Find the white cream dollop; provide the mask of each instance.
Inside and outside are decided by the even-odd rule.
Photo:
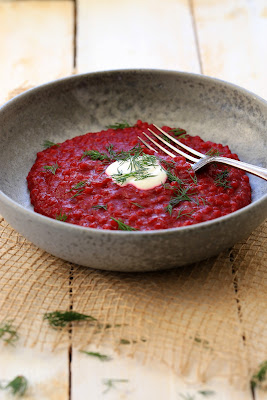
[[[167,178],[166,172],[154,156],[154,162],[144,165],[143,161],[146,161],[147,154],[145,157],[141,156],[135,159],[135,162],[131,159],[123,161],[116,161],[109,165],[106,169],[106,174],[112,178],[114,182],[120,186],[124,186],[130,184],[134,186],[139,189],[146,190],[151,189],[160,185],[166,182]],[[125,177],[124,181],[119,183],[115,176],[121,176],[137,172],[137,173],[141,172],[142,177],[143,167],[145,169],[144,178],[140,179],[133,176]],[[139,169],[138,166],[143,166]],[[146,178],[145,176],[148,175]]]

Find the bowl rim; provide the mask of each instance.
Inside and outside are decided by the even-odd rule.
[[[130,231],[91,228],[56,220],[52,218],[43,215],[27,208],[17,202],[4,193],[0,187],[0,204],[2,201],[5,205],[16,209],[23,214],[29,219],[33,216],[39,224],[51,225],[59,229],[73,231],[93,233],[97,235],[109,234],[116,235],[133,235],[137,236],[162,234],[167,235],[175,232],[176,233],[204,228],[207,228],[220,222],[225,223],[234,219],[248,210],[252,212],[254,208],[259,206],[267,201],[267,194],[265,194],[259,199],[240,209],[223,216],[207,221],[180,227],[154,230]],[[167,75],[180,76],[186,78],[192,78],[215,83],[221,85],[237,90],[246,95],[249,95],[267,107],[267,101],[256,94],[248,90],[233,83],[228,82],[224,80],[205,75],[194,73],[174,70],[141,68],[120,69],[97,71],[77,74],[49,81],[29,89],[15,96],[0,106],[0,113],[5,112],[6,109],[32,94],[32,92],[37,92],[48,89],[56,85],[64,85],[64,83],[92,77],[93,78],[102,75],[111,75],[128,73],[143,74],[151,74],[156,73],[162,75]]]

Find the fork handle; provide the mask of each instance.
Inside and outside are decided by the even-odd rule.
[[[203,158],[192,166],[193,170],[196,171],[205,165],[205,164],[213,162],[217,162],[233,166],[234,167],[244,170],[250,173],[266,180],[267,180],[267,169],[262,167],[255,166],[251,164],[235,160],[230,158],[217,156],[212,156],[214,157],[205,157]]]

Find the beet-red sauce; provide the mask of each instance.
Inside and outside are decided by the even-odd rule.
[[[62,220],[66,222],[93,228],[118,230],[118,224],[112,217],[137,230],[147,230],[164,229],[189,225],[213,219],[231,213],[251,203],[251,190],[248,177],[242,170],[220,164],[211,164],[195,174],[184,157],[179,156],[173,159],[162,152],[155,154],[172,165],[161,162],[162,166],[180,179],[183,183],[172,182],[168,179],[166,184],[147,190],[140,190],[130,184],[122,187],[117,185],[112,179],[105,174],[105,168],[115,160],[107,161],[93,160],[88,156],[82,157],[85,150],[97,150],[108,155],[107,146],[113,145],[113,151],[129,150],[139,143],[137,136],[149,127],[156,129],[146,122],[138,121],[134,126],[121,129],[109,129],[105,131],[90,133],[68,140],[61,144],[53,146],[38,153],[37,158],[27,177],[31,200],[35,211],[49,217]],[[199,136],[186,135],[179,140],[204,154],[217,151],[223,156],[238,159],[237,155],[231,153],[228,147],[208,141],[204,142]],[[186,194],[181,201],[171,207],[167,208],[172,198],[177,197],[182,193]],[[43,167],[57,165],[55,172]],[[86,182],[79,188],[73,188],[81,182]],[[142,145],[145,153],[153,153]],[[163,129],[168,132],[171,128],[164,125]]]

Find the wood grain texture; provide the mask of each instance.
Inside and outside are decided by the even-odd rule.
[[[267,47],[266,43],[267,31],[267,6],[265,0],[256,0],[252,1],[240,0],[215,0],[211,1],[207,0],[192,0],[193,4],[196,26],[204,74],[232,82],[254,92],[267,100]]]
[[[19,87],[26,88],[33,86],[71,74],[73,67],[73,1],[67,1],[47,0],[41,1],[0,2],[0,52],[1,56],[0,71],[0,104],[12,96],[14,89]]]
[[[157,68],[183,70],[194,72],[200,71],[189,4],[187,0],[156,0],[112,0],[78,0],[77,59],[77,72],[83,72],[110,69],[131,68]]]

